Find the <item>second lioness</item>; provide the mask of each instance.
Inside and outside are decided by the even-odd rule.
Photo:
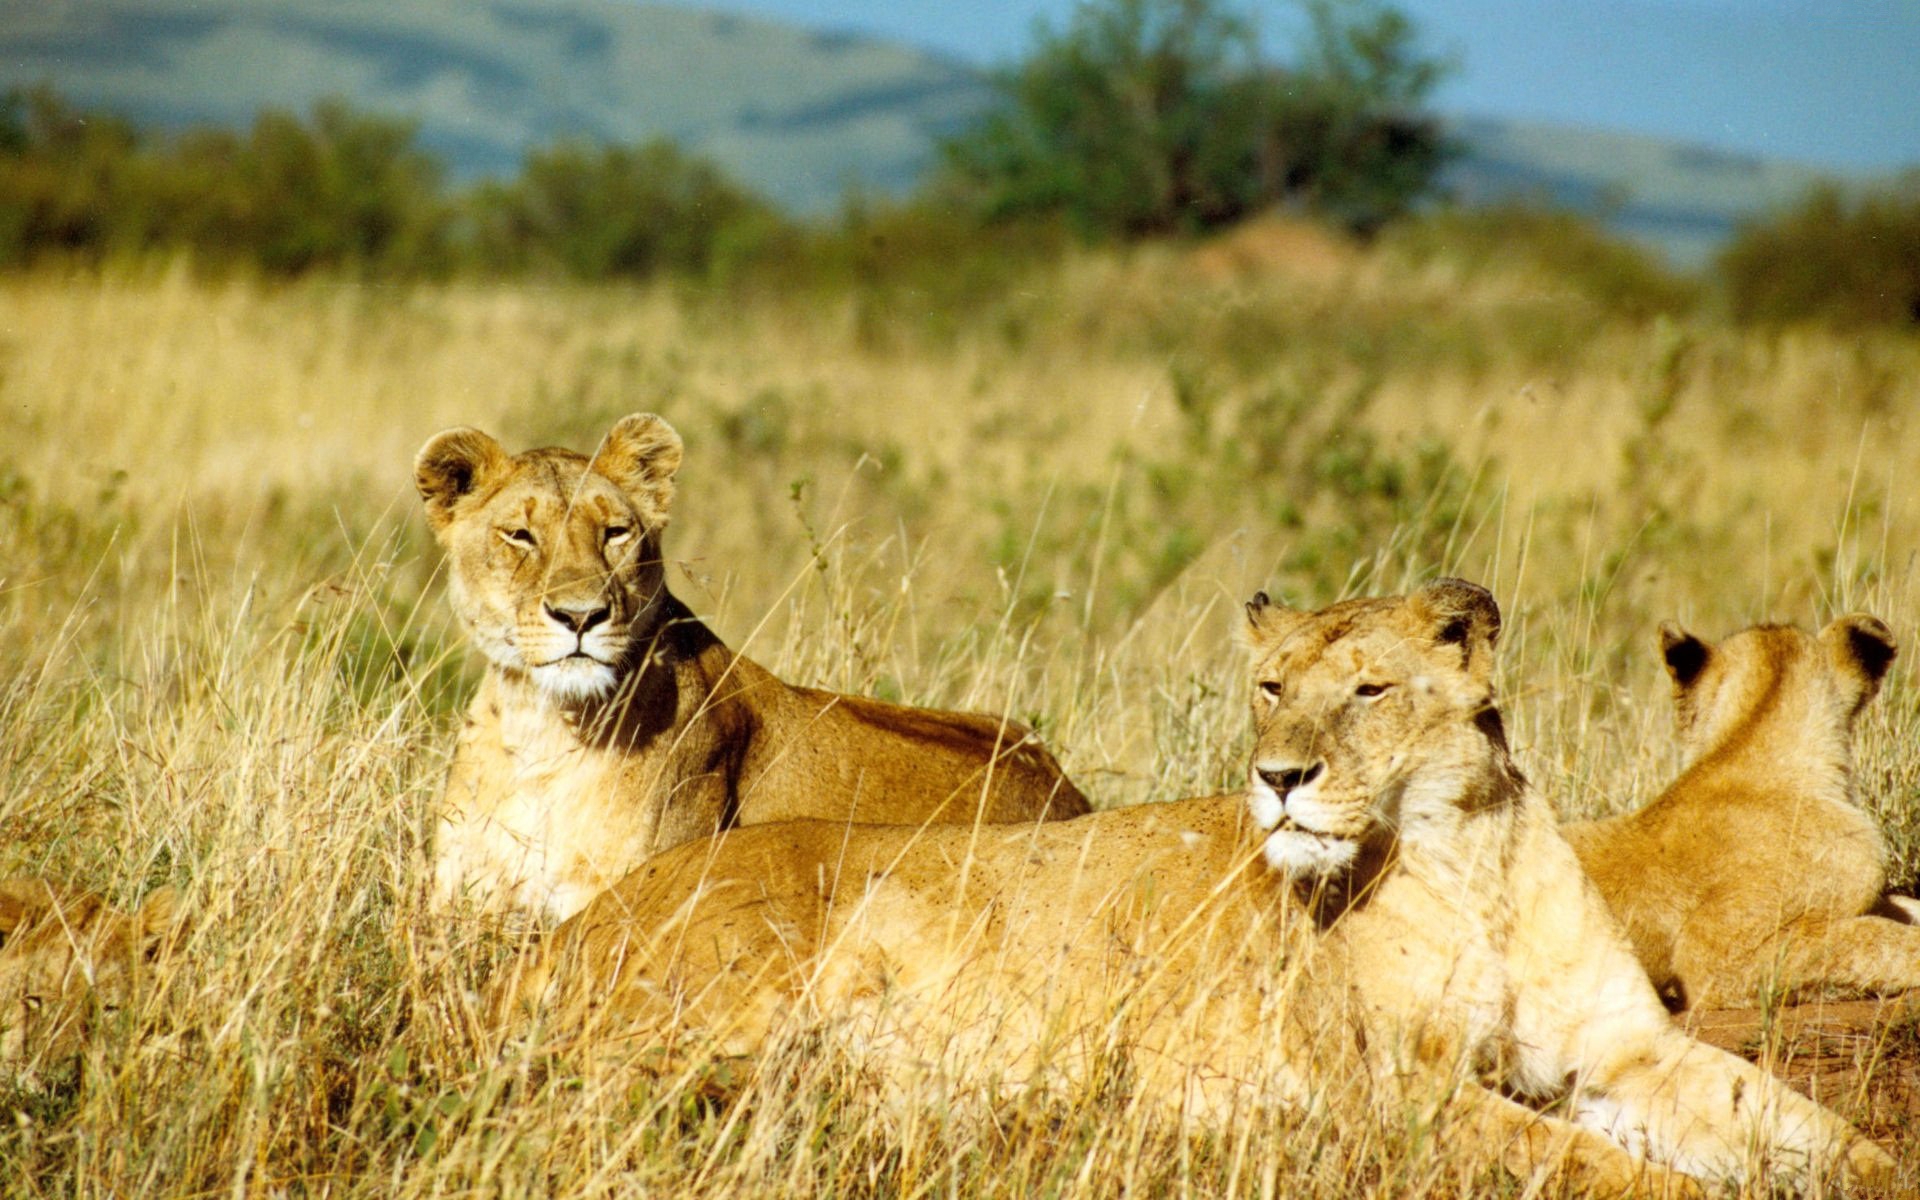
[[[1372,1086],[1443,1117],[1437,1139],[1525,1170],[1557,1161],[1579,1182],[1608,1192],[1663,1184],[1636,1152],[1695,1177],[1742,1178],[1763,1166],[1797,1175],[1840,1166],[1868,1180],[1886,1175],[1891,1161],[1836,1116],[1739,1059],[1692,1040],[1671,1022],[1541,801],[1512,763],[1490,684],[1499,611],[1484,589],[1445,579],[1404,597],[1349,601],[1315,613],[1286,610],[1259,597],[1250,609],[1256,731],[1249,794],[1131,807],[1019,830],[891,829],[806,823],[736,831],[662,855],[622,881],[496,982],[496,1012],[536,1012],[544,1037],[634,1060],[664,1045],[695,1053],[755,1053],[787,1031],[836,1030],[884,1084],[978,1092],[1113,1080],[1218,1127],[1264,1104],[1344,1107]]]
[[[1675,1006],[1749,1005],[1773,989],[1788,995],[1831,988],[1882,994],[1920,988],[1920,933],[1913,899],[1887,895],[1889,855],[1885,837],[1857,795],[1852,748],[1855,720],[1876,693],[1897,652],[1891,630],[1874,616],[1856,613],[1836,619],[1816,636],[1789,625],[1754,625],[1714,645],[1670,623],[1661,628],[1662,651],[1673,686],[1676,721],[1688,766],[1660,797],[1636,812],[1567,826],[1566,835],[1623,925],[1653,982]]]
[[[668,592],[660,544],[683,451],[680,436],[659,416],[638,413],[616,422],[592,457],[552,447],[511,455],[486,433],[462,427],[437,434],[419,451],[414,474],[429,522],[448,554],[451,602],[489,665],[454,754],[435,843],[438,888],[565,918],[649,855],[734,825],[801,818],[909,824],[1025,821],[1082,815],[1090,806],[1027,728],[995,717],[911,708],[786,684],[725,645]]]

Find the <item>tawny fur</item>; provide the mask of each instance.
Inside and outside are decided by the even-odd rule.
[[[1663,795],[1635,813],[1568,826],[1566,833],[1594,881],[1622,922],[1655,986],[1675,1005],[1748,1005],[1770,992],[1788,995],[1822,989],[1886,993],[1920,987],[1920,928],[1886,889],[1887,850],[1876,821],[1857,803],[1852,756],[1854,719],[1875,694],[1896,650],[1888,627],[1872,616],[1852,615],[1835,621],[1816,636],[1783,624],[1751,627],[1713,646],[1671,624],[1662,627],[1663,652],[1673,681],[1677,725],[1688,765]]]
[[[452,604],[487,661],[487,675],[467,715],[451,767],[434,845],[439,892],[565,918],[649,855],[731,826],[797,818],[903,823],[1019,822],[1084,814],[1089,805],[1027,728],[995,717],[918,709],[788,685],[727,647],[668,592],[660,547],[682,451],[680,437],[659,417],[641,413],[618,421],[592,458],[559,448],[512,455],[477,429],[451,429],[432,438],[417,456],[416,479],[430,523],[448,553]]]
[[[172,889],[154,891],[135,914],[119,912],[93,893],[72,892],[31,876],[0,880],[0,1064],[18,1080],[32,1081],[39,1068],[74,1054],[98,1017],[121,1008],[135,997],[151,959],[180,928]]]
[[[1116,1063],[1136,1094],[1217,1127],[1268,1104],[1341,1106],[1383,1096],[1418,1105],[1442,1126],[1435,1135],[1524,1173],[1549,1169],[1608,1193],[1677,1183],[1627,1147],[1693,1176],[1742,1179],[1762,1163],[1793,1174],[1840,1168],[1875,1179],[1892,1163],[1839,1118],[1735,1057],[1693,1041],[1671,1023],[1608,913],[1507,752],[1489,682],[1498,611],[1481,588],[1445,580],[1409,597],[1348,602],[1314,614],[1251,605],[1257,733],[1250,793],[1128,808],[1026,829],[898,829],[801,823],[737,831],[661,855],[603,895],[496,983],[494,1011],[576,1051],[632,1061],[664,1045],[683,1053],[753,1053],[784,1032],[823,1026],[875,1063],[886,1086],[975,1094],[1085,1081]],[[1547,1116],[1524,1102],[1560,1102],[1564,1116]]]

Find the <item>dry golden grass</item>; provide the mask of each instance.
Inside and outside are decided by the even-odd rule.
[[[1816,624],[1848,608],[1878,612],[1912,648],[1920,522],[1920,341],[1800,332],[1760,335],[1697,318],[1625,321],[1555,279],[1402,260],[1286,235],[1211,256],[1172,246],[1073,258],[1017,276],[1002,297],[968,312],[910,293],[793,296],[459,286],[417,289],[203,282],[185,270],[0,278],[0,872],[43,871],[132,901],[161,882],[178,885],[198,921],[148,997],[36,1090],[0,1094],[0,1192],[10,1194],[1116,1194],[1474,1195],[1516,1187],[1395,1115],[1332,1130],[1283,1116],[1212,1134],[1157,1127],[1118,1081],[1106,1092],[1039,1099],[992,1127],[870,1103],[852,1070],[818,1047],[621,1089],[492,1057],[471,996],[506,947],[498,935],[436,917],[425,899],[423,832],[471,665],[445,613],[408,478],[413,450],[441,426],[476,423],[512,444],[589,442],[621,413],[655,409],[686,435],[689,454],[668,546],[676,589],[728,639],[792,679],[923,702],[1001,709],[1037,723],[1098,804],[1170,798],[1230,784],[1242,768],[1244,705],[1228,627],[1239,602],[1259,586],[1311,603],[1448,571],[1487,582],[1506,606],[1505,691],[1517,748],[1535,781],[1570,815],[1639,802],[1673,772],[1653,628],[1671,615],[1714,635],[1763,616]],[[1862,772],[1909,885],[1920,867],[1920,723],[1905,659],[1865,725]]]

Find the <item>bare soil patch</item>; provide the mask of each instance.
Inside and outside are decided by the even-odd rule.
[[[1679,1020],[1699,1039],[1749,1058],[1825,1104],[1847,1114],[1862,1129],[1904,1160],[1911,1158],[1920,1128],[1920,992],[1876,1000],[1823,1000],[1768,1009],[1705,1009],[1683,1014]]]

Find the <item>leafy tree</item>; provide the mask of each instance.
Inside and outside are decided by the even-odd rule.
[[[1268,155],[1284,163],[1283,193],[1362,232],[1371,232],[1430,192],[1452,149],[1436,120],[1422,111],[1427,98],[1446,72],[1442,62],[1418,54],[1416,29],[1402,13],[1390,8],[1312,0],[1307,5],[1311,31],[1300,65],[1268,73],[1268,86],[1280,94],[1266,99]]]
[[[1032,56],[997,79],[1002,102],[977,127],[946,144],[947,185],[993,218],[1061,213],[1090,235],[1138,236],[1216,227],[1278,202],[1293,202],[1369,232],[1429,191],[1449,149],[1438,123],[1419,109],[1443,69],[1417,53],[1412,25],[1399,12],[1364,1],[1306,0],[1309,35],[1298,63],[1286,67],[1263,60],[1251,20],[1222,0],[1086,0],[1059,33],[1042,27]]]
[[[1249,177],[1256,171],[1255,116],[1245,103],[1256,64],[1252,31],[1246,22],[1211,0],[1118,0],[1080,6],[1062,33],[1041,29],[1033,56],[998,81],[1003,101],[978,129],[948,144],[948,161],[961,178],[976,186],[990,217],[1061,210],[1085,230],[1140,235],[1233,218],[1246,208]]]

